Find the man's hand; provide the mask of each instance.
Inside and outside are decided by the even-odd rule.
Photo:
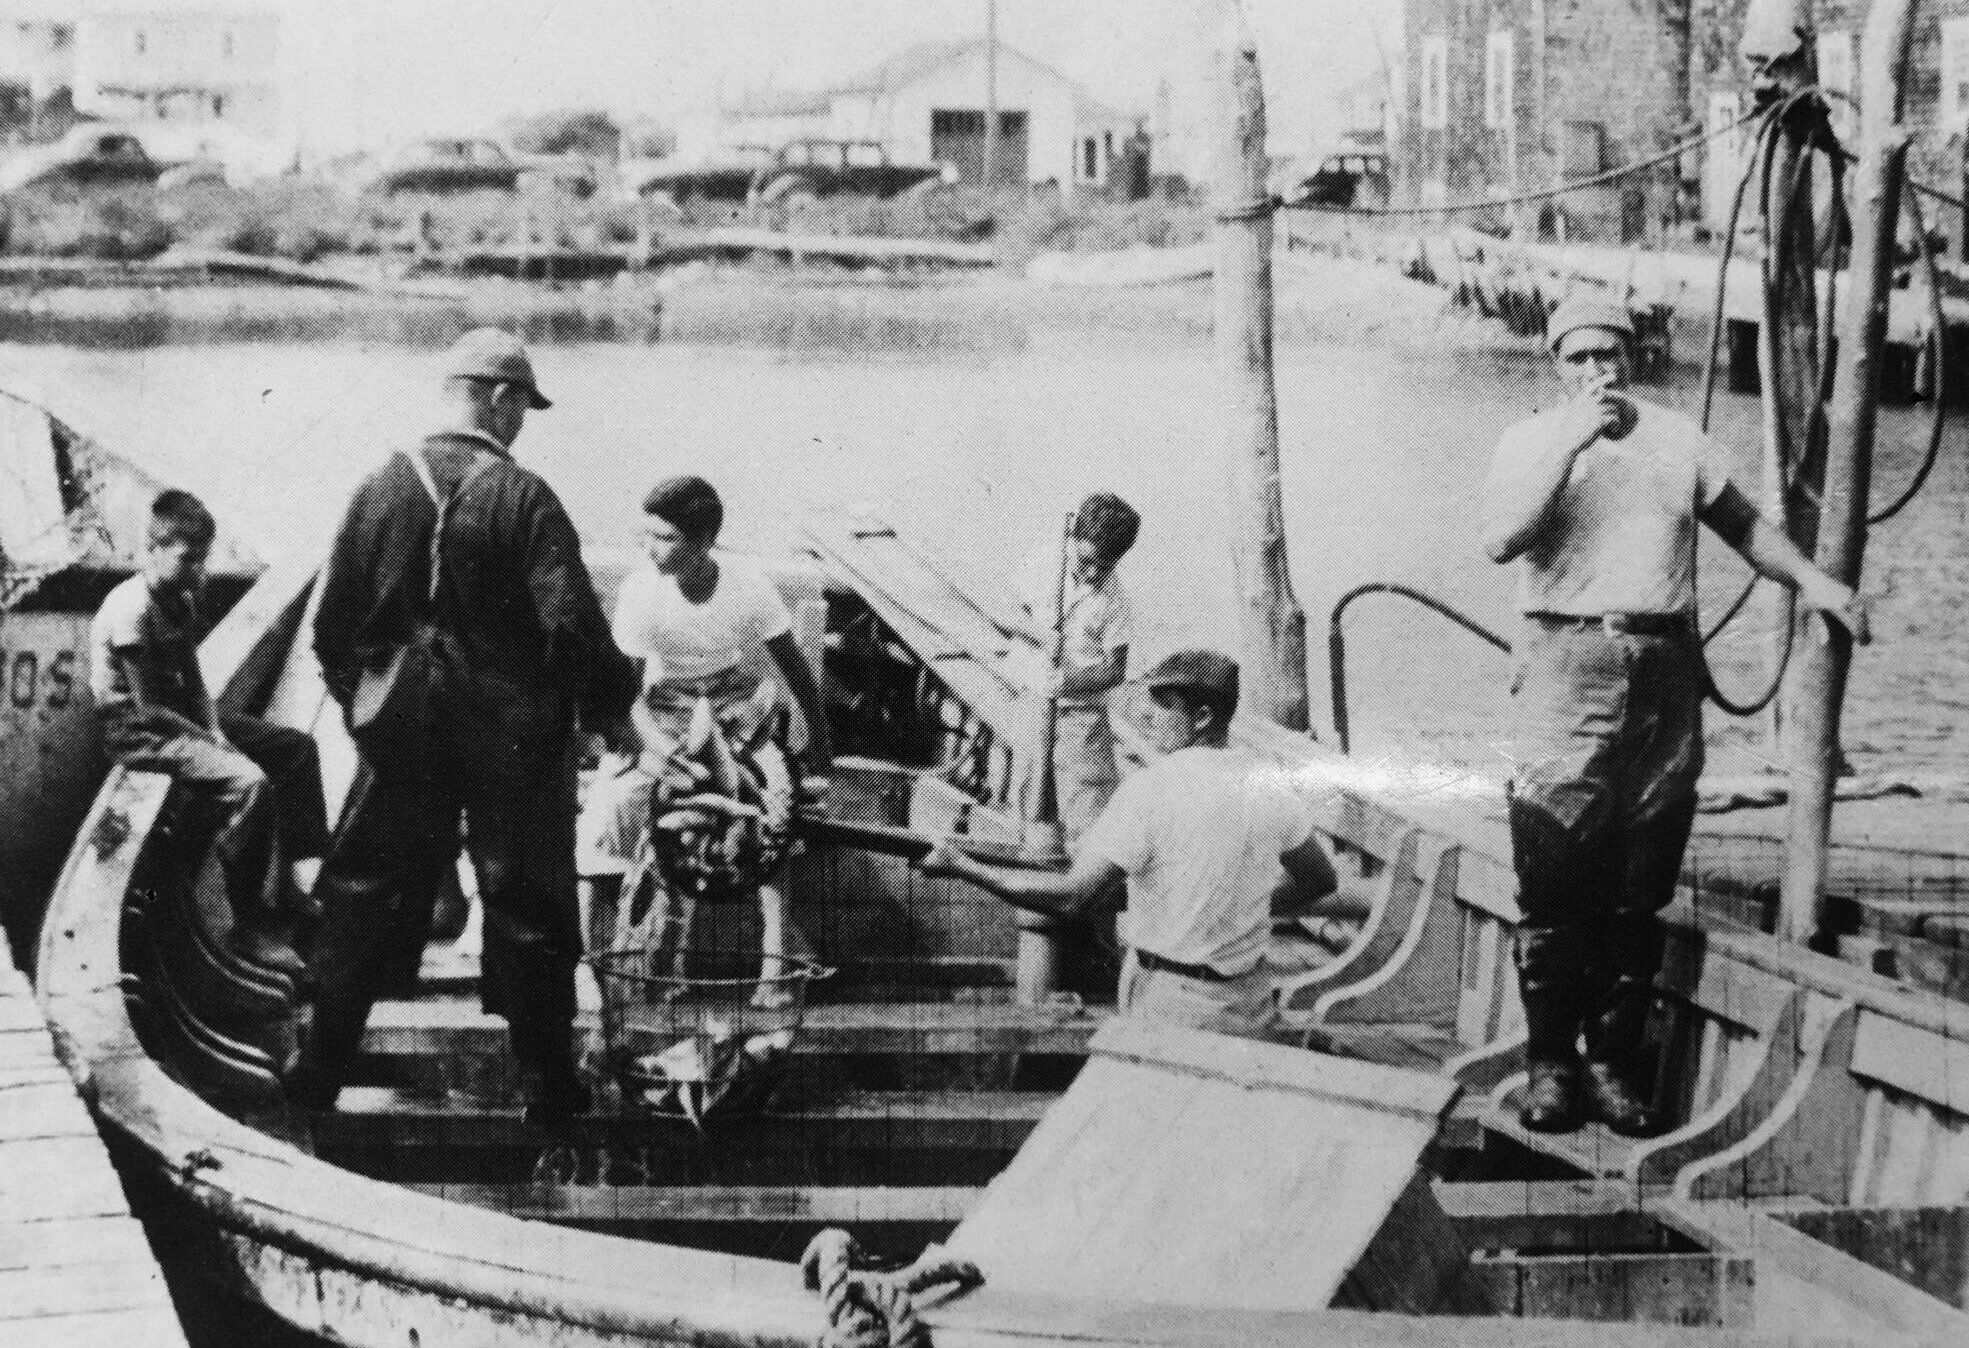
[[[1618,438],[1624,433],[1631,410],[1627,400],[1607,383],[1601,381],[1571,400],[1561,415],[1560,428],[1564,442],[1576,453],[1584,450],[1601,437]]]
[[[1800,602],[1846,630],[1857,645],[1868,645],[1871,641],[1869,607],[1866,600],[1857,591],[1820,573],[1798,591]]]

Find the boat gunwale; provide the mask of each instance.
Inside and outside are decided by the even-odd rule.
[[[174,1191],[231,1232],[386,1283],[605,1332],[743,1348],[811,1342],[821,1320],[820,1304],[800,1294],[784,1264],[574,1230],[448,1202],[344,1171],[231,1118],[170,1077],[140,1046],[126,1004],[117,939],[130,875],[149,830],[119,841],[123,884],[82,885],[78,864],[87,849],[103,847],[105,815],[135,775],[118,769],[101,790],[53,897],[44,936],[42,1006],[71,1072],[105,1126],[138,1148]],[[988,1286],[930,1315],[947,1344],[1088,1338],[1110,1342],[1285,1342],[1570,1344],[1578,1342],[1583,1322],[1410,1316],[1329,1309],[1261,1312],[1156,1305],[1109,1307],[1075,1301],[1062,1306]],[[1768,1344],[1801,1340],[1750,1329],[1691,1329],[1604,1321],[1588,1331],[1602,1344]],[[243,604],[221,629],[255,626],[269,640],[301,596],[306,574],[284,573],[265,582],[291,584],[282,602]],[[211,650],[233,664],[208,669],[219,687],[260,648],[247,632],[232,631]],[[407,1211],[419,1221],[416,1240],[364,1230],[381,1210]],[[652,1255],[674,1265],[685,1291],[653,1295],[649,1289]],[[596,1280],[596,1269],[633,1250],[638,1285]],[[258,1192],[235,1192],[224,1185],[227,1156],[255,1182]],[[487,1259],[484,1248],[545,1253],[548,1259],[518,1264]],[[716,1284],[725,1291],[690,1295]]]

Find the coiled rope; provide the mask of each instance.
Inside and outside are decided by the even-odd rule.
[[[953,1283],[966,1290],[982,1284],[983,1275],[974,1263],[945,1253],[940,1246],[930,1245],[909,1268],[892,1272],[872,1271],[868,1257],[849,1233],[832,1227],[815,1235],[799,1260],[805,1287],[821,1294],[829,1326],[818,1342],[821,1348],[931,1348],[928,1327],[916,1311],[915,1296],[932,1287]]]

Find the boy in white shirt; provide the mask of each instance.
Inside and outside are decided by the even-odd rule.
[[[1050,658],[1057,642],[1059,662],[1051,677],[1057,697],[1054,750],[1055,784],[1062,832],[1070,848],[1101,813],[1118,780],[1107,702],[1110,691],[1125,682],[1133,619],[1131,600],[1117,573],[1118,564],[1137,540],[1141,516],[1120,497],[1105,492],[1088,495],[1075,512],[1069,538],[1064,594],[1056,596],[1061,558],[1050,552],[1033,560],[1023,579],[1020,593],[1044,654]],[[1052,626],[1057,603],[1061,624],[1056,633]]]

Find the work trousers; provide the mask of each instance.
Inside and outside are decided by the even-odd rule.
[[[1703,754],[1700,711],[1704,691],[1699,643],[1693,626],[1646,636],[1593,626],[1559,627],[1528,619],[1514,692],[1520,722],[1508,807],[1522,922],[1515,956],[1528,1024],[1528,1052],[1533,1059],[1560,1063],[1576,1056],[1582,1032],[1589,1057],[1629,1067],[1639,1044],[1663,950],[1659,910],[1672,900],[1693,818]]]
[[[1278,1024],[1272,976],[1263,962],[1247,972],[1224,981],[1203,980],[1170,970],[1146,968],[1132,949],[1123,962],[1117,989],[1117,1013],[1168,1024],[1243,1038],[1267,1039],[1273,1036]]]
[[[421,953],[436,896],[459,852],[461,816],[484,915],[480,985],[483,1008],[506,1019],[521,1067],[555,1079],[571,1070],[569,1036],[575,1012],[574,972],[583,952],[574,861],[576,788],[572,747],[524,772],[491,772],[462,736],[464,746],[436,754],[419,771],[391,773],[362,764],[317,883],[324,921],[313,963],[318,993],[306,1057],[313,1074],[337,1086],[343,1082],[374,1003]]]
[[[131,767],[166,771],[194,791],[193,814],[213,813],[217,819],[212,848],[221,864],[235,921],[248,921],[277,909],[281,898],[281,876],[274,866],[276,844],[283,861],[322,856],[328,833],[318,750],[307,733],[247,716],[221,712],[219,722],[227,744],[184,733],[162,733],[139,724],[108,727],[109,746],[118,761]]]

